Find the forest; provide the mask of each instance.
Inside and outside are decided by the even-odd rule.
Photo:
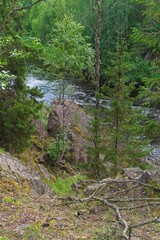
[[[61,179],[61,185],[65,185],[68,180],[75,192],[71,197],[66,196],[65,201],[83,202],[91,204],[97,201],[107,208],[115,212],[115,226],[103,234],[102,231],[93,237],[77,238],[59,236],[47,238],[38,233],[32,238],[27,237],[21,238],[5,238],[6,234],[1,234],[1,223],[0,227],[0,239],[58,239],[93,239],[97,240],[114,239],[136,240],[141,239],[159,239],[160,220],[159,209],[160,201],[159,197],[160,171],[159,167],[160,153],[160,0],[0,0],[0,154],[8,153],[26,163],[37,167],[39,163],[45,166],[52,175],[56,176],[53,182]],[[50,82],[59,81],[58,98],[49,106],[41,100],[44,93],[37,87],[29,87],[26,82],[29,73]],[[94,101],[86,107],[76,105],[76,99],[66,99],[66,93],[71,82],[75,84],[92,90]],[[131,210],[133,217],[135,209],[145,208],[147,205],[150,209],[144,219],[141,212],[137,221],[133,223],[126,214],[121,214],[121,210]],[[133,236],[138,228],[148,226],[151,222],[154,226],[153,232],[147,238],[146,234],[139,231],[139,238]],[[89,197],[82,196],[79,186],[83,188],[88,183],[95,183]],[[129,175],[126,169],[140,172],[141,177],[135,178]],[[123,198],[123,190],[128,199],[140,199],[142,200],[128,201],[132,205],[121,205],[127,200]],[[113,185],[109,192],[109,198],[105,198],[103,188]],[[119,206],[116,201],[117,198],[122,200]],[[34,228],[31,235],[36,232],[38,228]],[[57,185],[52,189],[57,193]],[[43,129],[38,137],[39,128]],[[150,177],[154,171],[154,178]],[[0,172],[0,181],[3,177]],[[138,190],[133,191],[138,185]],[[87,185],[87,191],[91,191]],[[4,193],[3,202],[6,198]],[[155,150],[158,154],[154,156]],[[62,177],[65,171],[64,180]],[[85,175],[85,179],[80,175]]]

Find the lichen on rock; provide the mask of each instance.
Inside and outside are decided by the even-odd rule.
[[[0,154],[0,176],[2,180],[7,178],[11,180],[11,182],[13,181],[22,184],[26,181],[30,187],[30,188],[35,190],[39,195],[46,194],[50,194],[51,192],[50,188],[41,180],[41,175],[43,175],[43,178],[46,178],[46,173],[49,178],[49,174],[46,168],[44,171],[44,167],[45,168],[43,165],[43,171],[39,172],[31,167],[32,166],[24,166],[19,159],[16,158],[12,156],[8,153],[2,153],[4,154]],[[45,171],[45,175],[44,173]]]

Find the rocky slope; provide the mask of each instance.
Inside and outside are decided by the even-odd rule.
[[[128,226],[149,221],[151,222],[133,230],[132,236],[130,240],[160,240],[160,233],[159,222],[152,221],[159,216],[160,210],[160,190],[159,186],[160,182],[160,176],[159,165],[160,155],[159,146],[156,146],[148,157],[143,161],[152,164],[154,170],[142,170],[139,168],[130,168],[124,169],[120,175],[114,178],[106,178],[98,182],[90,179],[72,184],[71,189],[65,196],[61,197],[51,187],[58,177],[64,178],[63,185],[67,185],[67,179],[74,175],[79,174],[79,170],[75,169],[65,161],[63,166],[58,166],[52,167],[50,174],[43,164],[45,161],[44,156],[48,135],[55,136],[57,130],[62,124],[62,105],[56,101],[49,115],[48,133],[41,122],[35,122],[38,141],[34,139],[33,149],[28,149],[27,158],[24,153],[20,156],[21,160],[6,153],[0,153],[0,239],[7,240],[77,240],[87,239],[96,240],[115,239],[119,240],[124,238],[122,237],[124,228],[122,222],[117,220],[117,212],[120,211],[122,218],[127,222]],[[87,131],[87,124],[89,119],[81,108],[76,104],[69,100],[64,102],[65,118],[65,126],[68,130],[67,136],[71,143],[72,153],[76,162],[80,161],[87,162],[87,157],[84,150],[84,144],[91,144],[86,141]]]
[[[114,179],[110,178],[104,179],[100,182],[96,182],[92,180],[88,180],[73,184],[70,194],[60,198],[45,182],[55,182],[54,171],[51,175],[45,167],[39,164],[36,166],[29,164],[26,166],[18,159],[7,153],[0,154],[0,235],[0,239],[15,240],[52,240],[76,240],[89,239],[93,240],[116,239],[122,239],[123,225],[118,224],[116,213],[113,206],[117,207],[118,211],[121,211],[122,216],[128,224],[143,222],[156,216],[160,210],[159,207],[160,203],[158,186],[150,189],[148,186],[152,177],[151,172],[141,170],[137,168],[129,169],[125,169],[121,176]],[[143,239],[150,240],[159,240],[159,225],[155,224],[148,224],[135,230],[131,240],[139,240]],[[103,203],[102,199],[106,199]],[[132,199],[140,199],[134,201]],[[145,201],[150,198],[151,200]]]

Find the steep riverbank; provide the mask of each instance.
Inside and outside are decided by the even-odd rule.
[[[48,105],[52,105],[50,104],[59,97],[61,96],[61,92],[60,89],[62,89],[62,84],[64,84],[65,88],[65,97],[66,99],[70,99],[72,100],[80,106],[84,107],[86,106],[90,106],[94,105],[95,101],[95,99],[92,88],[91,88],[84,86],[77,85],[72,81],[68,83],[69,82],[62,82],[58,80],[50,81],[45,79],[41,79],[37,77],[32,74],[29,74],[26,80],[27,85],[32,88],[33,87],[37,87],[44,93],[44,97],[42,99],[38,99],[39,101],[43,101],[43,102]],[[160,161],[160,144],[158,143],[152,145],[153,149],[149,155],[146,159],[147,162],[156,165],[154,166],[158,166]],[[153,115],[155,119],[160,120],[160,112],[158,109],[155,114],[154,111],[155,110],[147,108],[145,111],[146,114],[149,114],[153,112]],[[109,106],[109,101],[105,102],[102,100],[99,102],[103,105],[105,105]]]

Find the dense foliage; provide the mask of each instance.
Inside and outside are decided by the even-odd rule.
[[[158,108],[160,101],[159,93],[160,87],[159,57],[160,43],[160,7],[159,0],[101,0],[85,1],[79,0],[75,1],[71,0],[14,0],[0,0],[0,29],[1,33],[0,40],[0,144],[10,151],[20,151],[27,143],[33,131],[33,121],[37,116],[41,105],[36,102],[35,97],[40,95],[36,89],[30,90],[25,83],[26,73],[30,62],[50,72],[53,80],[58,77],[65,80],[71,77],[76,79],[82,77],[95,87],[96,105],[96,111],[90,129],[94,146],[89,152],[95,167],[101,153],[105,154],[105,160],[113,160],[116,168],[120,158],[132,161],[141,156],[140,142],[144,141],[146,135],[155,141],[160,129],[159,122],[153,121],[152,116],[150,121],[138,113],[138,117],[133,109],[135,104],[143,102],[143,106]],[[99,109],[99,101],[100,97],[111,100],[110,110]],[[101,129],[107,125],[110,141],[107,147],[103,146],[104,139]],[[138,149],[136,158],[134,153],[135,149]],[[123,50],[119,47],[123,41]],[[124,143],[126,152],[123,150]]]
[[[41,95],[37,89],[33,89],[31,90],[26,86],[25,81],[27,62],[33,58],[33,52],[31,55],[31,51],[35,51],[24,44],[20,35],[22,33],[20,21],[23,15],[16,12],[14,17],[14,12],[17,9],[22,7],[20,3],[17,2],[17,5],[11,1],[7,1],[8,3],[7,5],[5,0],[1,5],[1,15],[0,19],[1,25],[0,48],[0,142],[1,146],[5,147],[8,151],[15,152],[19,152],[25,148],[28,144],[30,137],[34,130],[33,125],[33,119],[36,118],[38,112],[41,107],[41,105],[36,102],[35,97]]]

